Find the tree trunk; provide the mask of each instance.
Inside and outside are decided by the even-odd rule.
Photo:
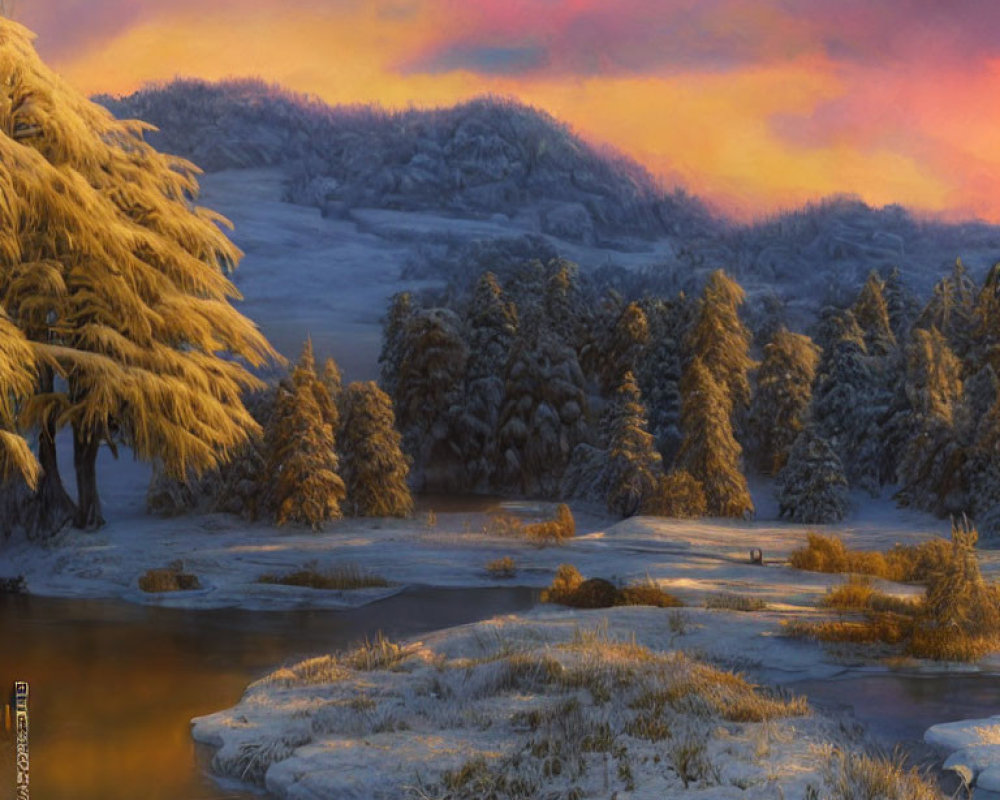
[[[106,524],[101,512],[101,506],[98,490],[96,471],[96,461],[101,439],[92,431],[73,425],[74,451],[74,462],[77,483],[78,507],[73,523],[76,528],[86,530],[94,530]]]
[[[76,505],[65,489],[59,472],[55,440],[56,430],[55,423],[50,421],[41,426],[38,436],[38,459],[42,470],[36,490],[32,492],[20,477],[11,479],[3,488],[0,510],[2,514],[0,529],[5,536],[9,536],[15,530],[23,530],[30,539],[50,537],[58,532],[73,519],[76,512]],[[39,390],[44,393],[53,392],[54,378],[51,368],[42,367],[39,372]]]

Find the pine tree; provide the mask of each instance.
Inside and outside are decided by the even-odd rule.
[[[320,379],[325,387],[330,398],[340,415],[341,400],[343,391],[343,384],[341,372],[336,362],[332,357],[328,357],[325,362],[323,372]]]
[[[687,336],[686,349],[692,356],[701,360],[703,366],[709,370],[715,382],[723,387],[723,397],[729,408],[729,413],[740,412],[748,407],[750,400],[749,370],[755,365],[749,354],[751,334],[739,318],[739,309],[745,297],[741,287],[721,270],[717,270],[710,275],[699,300],[697,316]]]
[[[466,313],[466,326],[469,348],[465,379],[465,396],[460,424],[460,438],[466,474],[466,488],[482,491],[491,487],[497,464],[497,431],[504,388],[503,373],[518,330],[517,311],[513,304],[506,300],[494,274],[486,272],[480,278]]]
[[[884,282],[873,269],[860,291],[852,310],[856,321],[863,332],[866,350],[871,356],[887,356],[897,344],[891,326],[888,308],[884,295]]]
[[[843,519],[847,511],[847,495],[848,485],[840,460],[828,441],[820,435],[814,425],[808,424],[793,444],[787,463],[778,476],[776,484],[776,493],[779,504],[779,515],[798,523],[815,524],[831,523]]]
[[[292,374],[292,379],[295,384],[307,387],[313,394],[323,420],[335,434],[339,425],[339,411],[332,397],[326,381],[317,375],[315,357],[311,338],[306,339],[297,365]],[[327,361],[328,367],[333,359]],[[339,381],[339,370],[336,375]]]
[[[565,259],[554,259],[545,265],[546,280],[543,307],[547,326],[568,345],[578,351],[581,344],[581,335],[585,325],[587,314],[579,294],[579,269],[577,265]]]
[[[934,327],[944,335],[952,351],[964,362],[969,354],[975,325],[976,311],[976,287],[960,259],[957,259],[950,275],[940,280],[935,286],[930,300],[921,313],[916,323],[918,327],[927,328]]]
[[[394,408],[403,437],[404,449],[412,459],[419,484],[426,488],[454,489],[463,483],[460,446],[457,435],[468,352],[459,317],[448,308],[421,309],[410,316],[403,334],[402,356]]]
[[[791,333],[783,327],[776,332],[772,341],[765,346],[763,360],[757,372],[756,389],[749,415],[749,426],[755,449],[755,460],[759,469],[766,475],[775,475],[784,466],[793,443],[803,428],[812,397],[812,385],[819,360],[819,350],[807,336]]]
[[[944,496],[951,492],[952,469],[956,466],[958,444],[955,429],[956,414],[963,395],[960,363],[950,349],[944,336],[934,328],[928,330],[914,329],[906,354],[906,368],[903,389],[907,403],[907,411],[900,427],[909,434],[901,452],[896,476],[903,487],[897,497],[906,504],[940,513],[944,512]]]
[[[655,441],[647,429],[645,409],[642,404],[639,389],[631,371],[627,371],[616,393],[610,413],[608,482],[606,500],[609,510],[627,518],[639,511],[656,486],[657,479],[662,473],[661,457],[655,448]]]
[[[753,513],[754,508],[745,477],[740,468],[742,449],[734,437],[730,415],[731,406],[724,384],[718,383],[700,357],[696,357],[686,369],[682,381],[682,426],[684,437],[677,459],[679,468],[686,471],[703,486],[709,515],[740,518]]]
[[[347,494],[347,507],[354,516],[406,516],[412,511],[413,503],[407,483],[408,461],[401,448],[401,436],[396,430],[391,400],[374,382],[356,383],[348,385],[344,395],[344,421],[340,445],[343,455],[343,473]]]
[[[616,387],[620,387],[627,373],[635,373],[640,359],[649,341],[649,327],[647,318],[639,304],[633,302],[625,306],[608,333],[608,338],[602,349],[603,354],[600,375],[602,388],[607,392],[615,391]]]
[[[312,387],[307,380],[294,380],[279,386],[274,413],[266,434],[267,471],[276,509],[275,521],[279,526],[291,522],[309,525],[319,531],[323,522],[341,517],[340,503],[344,500],[346,492],[343,480],[337,473],[338,467],[333,430],[324,421]]]
[[[658,477],[652,493],[646,500],[642,509],[642,514],[675,518],[697,518],[707,515],[707,503],[702,485],[687,472],[680,470]]]
[[[28,30],[0,18],[0,71],[6,87],[0,109],[0,177],[3,197],[19,197],[19,215],[0,220],[0,237],[9,239],[0,262],[0,303],[43,360],[35,393],[24,405],[21,424],[39,429],[39,458],[44,470],[37,501],[73,507],[62,488],[54,446],[56,428],[72,427],[78,500],[73,521],[80,528],[102,524],[95,462],[100,444],[124,443],[142,460],[159,459],[173,475],[210,469],[248,438],[256,426],[240,399],[244,389],[261,385],[232,356],[258,367],[275,354],[256,328],[229,304],[240,295],[227,276],[241,255],[218,227],[223,218],[190,203],[197,195],[196,166],[161,154],[143,141],[143,123],[115,120],[106,110],[82,96],[42,64],[33,50]],[[0,217],[13,210],[12,204],[0,204]],[[65,379],[57,385],[53,372]]]
[[[916,297],[903,281],[899,268],[894,266],[889,273],[885,280],[883,293],[885,298],[891,329],[897,342],[907,342],[911,330],[920,313],[920,306]]]
[[[33,391],[36,365],[33,352],[19,329],[0,311],[0,476],[6,481],[14,476],[26,482],[30,489],[37,485],[39,474],[38,464],[27,442],[16,432],[18,404]],[[0,232],[0,247],[3,243],[2,231]],[[0,197],[0,202],[7,198]]]
[[[405,355],[407,327],[415,311],[410,292],[399,292],[392,297],[389,309],[383,321],[382,347],[378,360],[380,367],[380,386],[398,406],[400,398],[398,392],[399,377]]]
[[[1000,374],[1000,262],[990,269],[976,298],[973,320],[973,341],[971,348],[969,369],[978,369],[988,364],[992,367],[995,373]]]
[[[516,486],[525,494],[555,495],[574,448],[585,438],[587,407],[583,376],[575,352],[556,334],[532,324],[530,319],[521,328],[505,370],[504,400],[501,405],[499,429],[499,478],[504,485]]]

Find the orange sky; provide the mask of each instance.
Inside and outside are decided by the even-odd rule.
[[[1000,223],[1000,148],[993,145],[1000,132],[1000,5],[990,0],[880,0],[657,0],[172,0],[35,0],[20,5],[15,16],[37,32],[42,56],[86,92],[122,92],[177,76],[217,78],[256,75],[334,103],[377,102],[390,107],[449,104],[487,91],[511,95],[549,111],[592,141],[607,142],[639,160],[669,185],[681,183],[719,208],[748,219],[833,193],[853,193],[876,205],[893,202],[953,217],[980,216]]]

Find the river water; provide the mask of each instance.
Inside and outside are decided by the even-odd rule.
[[[537,590],[515,587],[496,589],[412,589],[375,604],[348,611],[310,610],[279,612],[252,612],[236,610],[188,611],[134,605],[112,600],[68,600],[0,594],[0,686],[4,700],[13,680],[30,681],[31,796],[40,800],[213,800],[254,797],[239,788],[221,787],[207,774],[210,749],[195,745],[190,735],[190,718],[233,706],[249,683],[282,664],[347,647],[381,630],[393,639],[528,609],[537,601]],[[0,719],[0,798],[14,797],[13,741],[4,734]]]

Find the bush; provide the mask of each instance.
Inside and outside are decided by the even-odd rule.
[[[540,543],[549,542],[561,542],[575,536],[575,522],[571,510],[567,504],[562,503],[557,506],[555,518],[549,521],[530,524],[523,526],[523,535],[532,540]]]
[[[674,596],[662,590],[651,579],[620,589],[609,581],[599,578],[585,579],[573,565],[564,564],[559,567],[552,585],[541,593],[542,602],[556,603],[579,608],[604,608],[627,605],[646,605],[664,608],[683,606],[682,602]]]
[[[516,573],[516,562],[512,557],[506,556],[488,562],[485,567],[488,573],[495,578],[507,579],[515,577]]]
[[[766,602],[760,599],[743,595],[729,594],[716,594],[706,599],[705,603],[705,607],[709,609],[717,609],[730,610],[744,612],[750,612],[766,610],[768,606]]]
[[[702,484],[686,471],[678,470],[658,478],[655,488],[643,505],[642,513],[647,515],[677,518],[697,518],[707,515],[707,503]]]
[[[313,564],[302,569],[281,575],[267,574],[258,577],[257,583],[295,586],[326,590],[353,590],[377,587],[385,587],[389,585],[385,578],[365,572],[353,565],[334,567],[321,571]]]
[[[938,538],[916,545],[907,546],[897,545],[885,554],[875,551],[853,550],[847,549],[839,537],[808,532],[806,547],[790,553],[789,562],[795,568],[824,573],[849,573],[872,576],[899,582],[927,582],[938,568],[950,558],[951,544],[945,540]]]
[[[196,575],[183,572],[179,567],[170,566],[164,569],[150,569],[139,578],[138,583],[140,589],[146,592],[151,593],[192,590],[200,589],[201,585]]]

